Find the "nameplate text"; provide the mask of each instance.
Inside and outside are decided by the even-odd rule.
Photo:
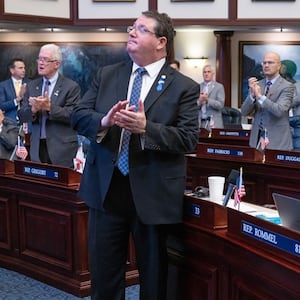
[[[207,150],[207,154],[214,155],[221,155],[243,157],[244,155],[244,151],[240,150],[232,149],[222,149],[218,148],[208,147]]]
[[[191,203],[187,205],[187,212],[188,214],[199,218],[201,213],[201,210],[200,205],[193,203]]]
[[[248,236],[261,242],[267,244],[284,251],[296,256],[300,256],[300,241],[294,240],[290,238],[285,236],[256,225],[242,220],[241,225],[241,230],[243,234]]]
[[[275,157],[275,161],[276,160],[280,162],[287,162],[300,163],[300,155],[296,155],[292,154],[294,155],[281,154],[277,154]]]
[[[227,131],[223,130],[225,131],[220,131],[219,134],[221,136],[227,136],[242,137],[247,137],[249,136],[249,132],[245,131]]]
[[[32,167],[30,166],[24,166],[23,169],[23,173],[24,175],[42,177],[47,179],[58,180],[59,178],[59,172],[56,170],[51,169],[47,168]]]

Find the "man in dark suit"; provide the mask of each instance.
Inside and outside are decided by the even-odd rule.
[[[28,79],[25,79],[25,62],[20,58],[14,58],[9,61],[8,68],[11,75],[9,79],[5,80],[0,83],[0,109],[5,112],[5,116],[13,120],[18,122],[17,112],[20,107],[20,102],[22,101],[24,94],[26,90],[26,84],[28,83]]]
[[[140,279],[140,299],[166,299],[167,271],[168,260],[167,256],[166,243],[168,224],[181,223],[186,174],[184,153],[194,151],[198,138],[198,117],[197,100],[199,93],[199,85],[189,78],[171,68],[166,58],[172,52],[174,33],[171,19],[165,14],[149,11],[143,13],[128,30],[129,36],[127,44],[127,50],[133,62],[122,62],[118,64],[104,67],[99,70],[89,89],[71,114],[71,123],[78,132],[91,140],[80,188],[79,195],[89,205],[89,244],[92,300],[115,299],[124,299],[125,273],[129,235],[130,231],[133,237]],[[141,67],[145,67],[146,72],[142,77],[142,87],[137,105],[132,105],[127,99],[134,99],[131,91],[135,89],[135,80]],[[127,174],[120,165],[126,133],[131,133],[129,149],[129,171]]]
[[[0,110],[0,158],[9,159],[11,158],[12,154],[17,143],[20,128],[17,123],[17,122],[9,118],[5,117],[5,116],[1,109]]]
[[[76,155],[78,144],[77,134],[70,125],[70,115],[74,106],[80,98],[80,88],[78,84],[71,80],[59,74],[58,70],[62,61],[62,56],[60,48],[54,44],[48,44],[41,47],[37,60],[38,66],[38,72],[41,77],[28,83],[27,90],[19,112],[21,122],[32,121],[32,131],[30,139],[30,156],[32,161],[47,163],[69,167],[73,167],[73,159]]]

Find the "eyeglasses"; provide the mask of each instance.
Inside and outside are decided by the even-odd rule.
[[[50,58],[44,57],[39,57],[35,60],[38,62],[48,63],[46,64],[57,61],[58,60],[51,60]]]
[[[128,26],[127,29],[127,33],[132,32],[130,31],[135,30],[143,34],[148,33],[150,33],[156,35],[156,33],[151,31],[148,29],[143,25],[135,25],[133,26]]]
[[[262,65],[266,65],[267,64],[271,65],[277,63],[274,61],[264,61],[263,60]]]

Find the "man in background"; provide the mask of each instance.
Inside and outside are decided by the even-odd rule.
[[[204,81],[200,85],[200,93],[198,101],[199,109],[199,124],[201,128],[211,129],[208,126],[212,126],[216,128],[223,128],[222,110],[224,106],[225,100],[225,92],[223,84],[214,81],[214,72],[210,64],[203,67],[203,77]]]
[[[10,118],[5,117],[5,116],[2,110],[0,108],[0,158],[6,159],[10,159],[13,152],[17,143],[19,133],[20,129],[16,121],[15,121]]]
[[[89,245],[92,300],[112,299],[117,300],[125,299],[125,275],[129,236],[130,231],[134,241],[140,284],[140,300],[166,300],[168,261],[166,241],[170,224],[182,222],[183,197],[186,181],[186,170],[185,153],[194,151],[198,141],[198,120],[197,100],[199,93],[199,85],[191,79],[179,72],[175,72],[169,65],[167,57],[173,50],[174,29],[170,18],[165,14],[161,14],[155,11],[146,11],[127,30],[129,34],[127,45],[127,51],[132,61],[104,67],[99,70],[89,89],[72,113],[71,121],[78,133],[88,137],[91,141],[80,186],[79,197],[84,200],[89,207]]]
[[[80,88],[78,84],[71,80],[61,75],[58,71],[62,61],[62,54],[60,48],[54,44],[47,44],[41,47],[37,60],[38,68],[38,72],[41,77],[28,83],[27,90],[19,112],[19,117],[22,122],[32,121],[32,132],[30,138],[30,156],[32,161],[58,165],[69,167],[73,167],[73,159],[76,155],[78,144],[77,133],[70,127],[70,115],[74,106],[78,101],[80,97]]]
[[[289,121],[289,111],[292,106],[293,97],[295,93],[294,91],[295,87],[294,84],[286,80],[280,75],[281,63],[279,54],[275,52],[269,52],[265,54],[262,65],[265,78],[258,81],[256,77],[252,77],[248,79],[249,89],[249,93],[247,97],[244,101],[241,107],[241,112],[243,116],[253,115],[253,119],[249,145],[260,150],[266,149],[264,148],[279,150],[290,150],[293,148],[292,139]]]
[[[8,79],[0,83],[0,109],[4,111],[6,117],[10,118],[15,121],[19,122],[17,112],[20,108],[20,103],[24,96],[26,89],[26,85],[28,81],[25,77],[26,68],[25,67],[25,62],[20,58],[14,58],[9,61],[8,67],[11,77]]]

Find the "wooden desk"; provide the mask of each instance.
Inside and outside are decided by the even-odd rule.
[[[208,186],[207,177],[214,175],[228,177],[232,169],[238,170],[243,166],[243,176],[246,192],[245,201],[262,205],[265,204],[274,204],[271,194],[275,192],[292,196],[296,196],[300,194],[300,186],[299,182],[300,174],[300,152],[288,151],[270,150],[266,149],[263,153],[244,144],[246,140],[248,144],[249,135],[249,131],[231,131],[219,129],[213,129],[211,138],[208,137],[207,131],[201,131],[196,153],[187,155],[187,189],[193,190],[198,186]]]
[[[177,243],[172,243],[169,248],[170,266],[170,287],[177,287],[175,291],[169,288],[169,300],[179,300],[183,299],[192,300],[221,300],[225,299],[244,300],[278,299],[283,300],[300,299],[300,233],[291,231],[266,221],[251,217],[228,208],[212,206],[192,196],[185,196],[185,204],[195,210],[189,209],[185,211],[183,225],[179,227],[172,237]],[[242,200],[256,204],[273,204],[272,193],[275,192],[292,196],[300,197],[300,152],[266,150],[261,157],[246,146],[241,138],[233,139],[227,136],[223,142],[220,138],[204,138],[200,140],[196,154],[187,155],[187,189],[193,190],[199,185],[208,186],[207,177],[213,175],[225,176],[227,178],[231,170],[243,167],[243,177],[246,191],[246,195]],[[291,254],[241,234],[242,222],[249,222],[255,226],[293,238],[296,242],[297,253]],[[228,212],[224,216],[224,209]]]
[[[80,297],[88,296],[90,292],[90,277],[88,265],[87,234],[88,209],[84,202],[76,196],[78,187],[73,180],[78,178],[78,173],[74,174],[72,170],[66,169],[73,174],[61,174],[65,181],[67,177],[72,179],[70,184],[43,179],[23,175],[17,176],[8,172],[0,173],[0,266],[22,273]],[[138,282],[133,244],[130,243],[129,255],[126,276],[127,286]],[[42,165],[27,162],[28,165],[18,165],[19,173],[25,167],[34,174],[41,173]],[[53,166],[49,166],[47,171],[52,171]],[[63,170],[55,168],[59,172]]]
[[[300,266],[299,262],[300,252],[291,255],[275,247],[269,246],[262,242],[245,237],[240,238],[241,222],[244,218],[262,228],[266,228],[292,238],[300,243],[300,233],[292,231],[258,218],[252,219],[237,211],[230,213],[227,207],[227,215],[229,228],[223,228],[213,229],[203,225],[200,215],[197,223],[197,217],[190,215],[187,211],[185,215],[184,224],[174,232],[173,239],[178,242],[169,245],[170,276],[168,292],[168,300],[222,300],[226,299],[241,300],[259,300],[263,299],[276,300],[300,300]],[[195,202],[206,215],[207,206],[191,197],[186,197],[187,202]]]
[[[200,128],[199,141],[201,143],[206,143],[227,144],[231,144],[248,146],[249,144],[250,133],[251,131],[249,130],[237,129],[227,129],[213,128],[211,132],[203,128]]]

